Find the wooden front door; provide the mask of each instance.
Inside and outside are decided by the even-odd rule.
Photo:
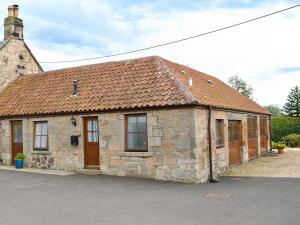
[[[23,143],[22,126],[22,121],[12,121],[11,124],[11,144],[12,162],[14,165],[15,161],[15,157],[17,153],[23,153]]]
[[[257,117],[248,117],[247,121],[248,131],[248,153],[249,159],[251,159],[258,156],[257,147]]]
[[[261,118],[260,119],[260,138],[261,150],[261,154],[263,154],[267,152],[268,141],[267,124],[267,118],[263,117]]]
[[[230,166],[233,165],[240,163],[241,163],[241,144],[242,140],[241,129],[241,122],[239,121],[229,121],[228,124],[228,132],[229,150],[229,164]]]
[[[99,136],[98,125],[98,121],[97,117],[87,117],[89,118],[84,118],[84,154],[85,160],[84,158],[85,164],[85,168],[90,169],[99,169],[100,162],[99,157]]]

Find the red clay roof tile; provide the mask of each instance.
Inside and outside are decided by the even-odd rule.
[[[137,59],[97,64],[45,72],[38,74],[22,76],[18,78],[4,89],[0,94],[0,117],[4,117],[30,115],[38,115],[109,110],[166,106],[192,105],[196,104],[201,105],[210,105],[215,107],[266,114],[270,114],[264,108],[231,88],[227,85],[216,78],[179,64],[174,63],[156,56],[152,56]],[[78,96],[72,96],[73,90],[73,80],[78,80]],[[188,81],[190,77],[193,79],[193,86],[189,88]],[[206,81],[211,80],[211,85]],[[185,74],[180,71],[186,71]]]

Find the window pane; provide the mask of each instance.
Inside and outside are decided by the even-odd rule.
[[[98,132],[93,132],[93,140],[94,142],[98,142]]]
[[[146,145],[146,137],[145,133],[138,133],[137,136],[137,147],[135,148],[140,149],[145,149]]]
[[[41,148],[41,144],[40,146],[41,140],[41,136],[35,136],[35,148]]]
[[[35,132],[36,135],[41,135],[42,125],[41,123],[37,123],[35,124],[36,128],[35,130],[36,134]]]
[[[136,127],[137,117],[130,116],[129,118],[128,116],[128,132],[135,132],[137,131]]]
[[[129,133],[128,136],[128,149],[137,149],[137,137],[136,133]]]
[[[93,131],[98,131],[98,121],[97,120],[93,120]]]
[[[18,136],[18,143],[22,143],[23,142],[22,138],[22,134],[19,133]]]
[[[238,141],[238,129],[235,125],[233,132],[233,139],[234,141]]]
[[[41,136],[41,148],[47,148],[47,136]]]
[[[88,131],[92,131],[93,129],[93,121],[92,120],[88,120]]]
[[[42,133],[40,134],[45,135],[47,135],[48,125],[46,122],[41,124],[42,125],[41,129],[42,127]]]
[[[223,125],[223,120],[216,120],[216,144],[219,145],[224,145],[224,139],[223,128],[224,130]]]
[[[20,143],[19,140],[18,135],[16,134],[14,134],[14,143]]]
[[[88,132],[88,142],[93,142],[93,133],[92,132]]]
[[[146,116],[141,116],[137,117],[137,131],[140,132],[146,132],[147,127],[146,122]]]

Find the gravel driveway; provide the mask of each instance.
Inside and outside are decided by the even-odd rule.
[[[245,164],[234,166],[221,175],[227,176],[239,176],[274,177],[283,177],[300,178],[300,148],[290,148],[285,150],[284,154],[272,156],[268,155],[257,158],[252,160]]]

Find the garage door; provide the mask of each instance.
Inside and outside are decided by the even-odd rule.
[[[255,117],[248,117],[247,123],[248,129],[248,149],[249,159],[253,158],[258,156],[257,149],[257,118]]]
[[[239,121],[229,121],[228,128],[228,132],[229,150],[229,165],[234,165],[240,163],[241,163],[241,122]]]
[[[268,141],[267,126],[267,118],[263,117],[261,117],[260,120],[260,136],[261,150],[261,154],[263,154],[267,152]]]

